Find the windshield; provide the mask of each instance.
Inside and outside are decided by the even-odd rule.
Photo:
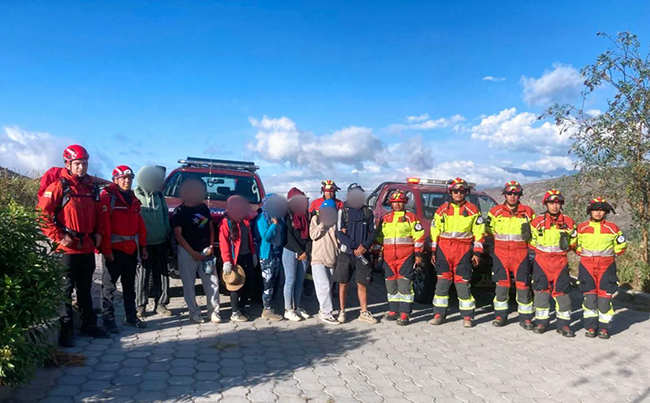
[[[448,200],[448,195],[444,193],[421,193],[421,198],[424,216],[428,219],[432,219],[436,211],[442,204]],[[480,195],[470,194],[467,198],[469,201],[479,207],[483,217],[486,218],[489,211],[495,204],[490,198],[484,195]]]
[[[224,201],[233,195],[239,195],[247,199],[250,203],[259,204],[261,201],[260,191],[254,177],[231,175],[217,173],[213,174],[200,172],[182,172],[178,171],[172,176],[167,183],[164,190],[165,197],[179,197],[179,193],[180,185],[185,178],[191,177],[198,178],[206,183],[209,200],[215,200]]]

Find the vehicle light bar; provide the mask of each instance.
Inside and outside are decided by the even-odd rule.
[[[432,179],[416,178],[407,178],[407,183],[411,184],[434,185],[447,185],[449,181],[447,180]],[[468,182],[469,187],[475,188],[476,187],[476,183]]]
[[[252,172],[259,170],[259,166],[256,166],[254,162],[240,161],[224,160],[210,159],[194,157],[187,157],[187,159],[178,160],[178,164],[179,163],[186,167],[194,166],[195,167],[201,167],[224,168],[244,170]]]

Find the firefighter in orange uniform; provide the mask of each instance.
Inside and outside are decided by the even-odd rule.
[[[577,238],[576,224],[570,217],[561,213],[565,198],[559,190],[551,189],[545,193],[542,203],[546,206],[546,211],[531,222],[532,237],[531,247],[535,249],[535,258],[533,263],[532,280],[532,288],[534,292],[534,303],[536,324],[533,331],[538,334],[544,334],[549,327],[550,317],[551,297],[555,298],[556,304],[557,332],[566,337],[574,337],[575,333],[570,328],[571,301],[568,294],[571,288],[569,275],[568,252],[575,249]]]
[[[587,209],[590,219],[578,226],[577,245],[576,251],[580,258],[578,281],[580,290],[584,293],[583,312],[583,319],[587,337],[594,338],[609,339],[609,328],[614,312],[611,302],[612,295],[618,288],[615,257],[624,253],[628,242],[619,227],[615,224],[606,220],[608,214],[614,212],[613,207],[603,198],[599,197],[590,201]]]
[[[477,206],[465,199],[470,192],[470,185],[460,177],[449,181],[448,186],[448,192],[451,196],[451,201],[445,203],[437,209],[431,224],[431,247],[432,253],[431,262],[435,266],[438,279],[434,299],[434,318],[429,322],[433,325],[441,325],[445,318],[449,300],[449,291],[453,281],[458,295],[460,312],[463,319],[463,327],[473,327],[473,319],[475,308],[475,301],[470,291],[470,281],[474,267],[480,263],[480,256],[483,251],[483,242],[485,230],[484,221]]]
[[[404,326],[408,324],[414,298],[413,283],[416,266],[421,266],[423,262],[422,254],[424,246],[425,233],[421,224],[413,213],[405,211],[405,205],[408,201],[406,194],[400,190],[396,190],[388,197],[393,211],[382,217],[378,230],[377,241],[383,247],[384,269],[386,280],[386,286],[388,297],[389,310],[384,319],[391,321],[397,321],[398,325]]]
[[[533,311],[532,294],[530,288],[531,265],[528,255],[528,243],[531,238],[530,222],[535,218],[535,212],[528,206],[520,203],[520,198],[523,194],[523,187],[517,181],[510,181],[504,185],[502,193],[505,197],[505,202],[492,208],[488,215],[486,229],[494,238],[494,247],[492,277],[496,285],[494,303],[495,318],[492,325],[499,327],[503,326],[507,323],[509,291],[512,277],[515,281],[520,325],[526,330],[533,330],[532,319]]]

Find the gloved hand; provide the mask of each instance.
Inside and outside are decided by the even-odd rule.
[[[258,262],[258,256],[255,254],[253,254],[252,257],[252,263],[254,267],[257,266]]]
[[[229,275],[231,272],[232,274],[232,263],[230,262],[225,262],[223,265],[223,273],[227,275]]]

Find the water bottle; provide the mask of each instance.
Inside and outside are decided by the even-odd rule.
[[[216,259],[213,255],[212,257],[211,248],[209,247],[205,247],[201,254],[207,258],[202,261],[203,269],[204,273],[211,275],[214,273],[216,265]]]
[[[367,266],[369,263],[369,262],[366,257],[362,254],[357,257],[363,264]]]

